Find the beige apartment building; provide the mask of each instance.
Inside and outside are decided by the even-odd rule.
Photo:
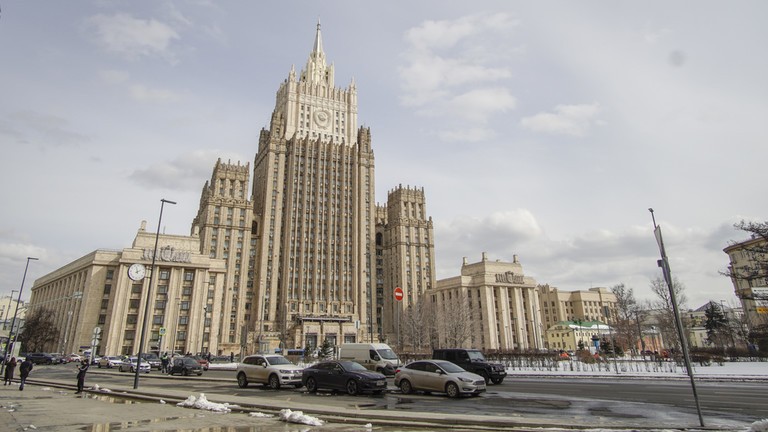
[[[32,287],[28,314],[42,308],[51,312],[54,323],[60,332],[56,341],[47,350],[52,352],[77,353],[95,346],[96,353],[109,355],[132,354],[138,353],[141,332],[147,315],[148,326],[145,331],[145,342],[141,352],[207,352],[210,347],[217,347],[222,330],[227,323],[223,318],[221,298],[225,279],[225,261],[200,254],[200,239],[195,236],[159,235],[154,276],[151,276],[151,266],[157,233],[146,231],[146,222],[142,222],[131,247],[120,250],[97,250],[37,279]],[[146,276],[135,281],[128,276],[128,268],[135,264],[142,264],[146,269]]]
[[[586,321],[599,321],[610,325],[611,319],[615,316],[616,306],[616,297],[608,288],[600,287],[591,288],[587,290],[571,291],[562,291],[547,284],[537,286],[541,308],[542,319],[545,327],[548,328],[560,322],[577,320]]]
[[[437,327],[441,346],[448,344],[481,349],[502,351],[540,349],[544,347],[544,328],[541,319],[536,280],[525,275],[521,264],[515,254],[512,262],[492,261],[483,252],[481,261],[474,263],[468,263],[466,257],[462,265],[460,276],[438,280],[434,291],[428,294],[428,298],[438,317]],[[449,342],[444,327],[438,323],[445,320],[460,319],[449,312],[451,304],[468,309],[471,332],[464,341]]]
[[[766,255],[768,244],[764,238],[757,237],[725,247],[724,251],[729,257],[730,261],[728,269],[731,275],[731,279],[736,297],[740,299],[743,314],[750,331],[764,335],[768,334],[768,266],[766,262]]]
[[[566,351],[575,351],[581,348],[595,352],[595,346],[594,341],[605,339],[610,340],[612,328],[604,323],[597,321],[561,321],[549,327],[546,332],[546,344],[548,349]]]

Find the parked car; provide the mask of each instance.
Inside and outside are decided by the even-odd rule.
[[[103,368],[101,367],[108,368],[119,367],[122,362],[121,357],[115,356],[104,356],[99,359],[97,364],[98,368]]]
[[[423,360],[412,362],[396,371],[394,383],[404,395],[415,391],[436,392],[445,393],[450,397],[455,398],[465,394],[476,396],[486,391],[486,382],[482,376],[467,371],[451,362],[440,360]]]
[[[44,364],[49,365],[54,364],[54,358],[51,354],[47,353],[28,353],[25,358],[28,359],[34,364]]]
[[[454,349],[437,349],[433,350],[433,359],[436,359],[449,361],[459,366],[465,370],[481,376],[485,379],[486,383],[501,384],[506,375],[506,371],[504,365],[497,363],[488,363],[480,350],[474,349],[464,349],[456,348]]]
[[[129,372],[136,372],[137,356],[126,357],[128,356],[122,358],[121,364],[117,367],[120,372],[128,371]],[[150,363],[142,359],[139,365],[139,372],[149,373],[151,369]]]
[[[352,361],[324,361],[303,369],[302,384],[306,386],[308,391],[315,392],[319,389],[341,390],[353,395],[364,392],[370,392],[374,394],[380,394],[386,390],[386,376],[377,372],[370,371],[360,364]]]
[[[61,354],[59,353],[48,353],[52,356],[53,360],[53,364],[63,364],[67,362],[66,358]]]
[[[202,375],[203,371],[202,366],[194,358],[188,357],[176,357],[171,360],[168,369],[168,374],[173,375],[177,373],[182,375],[187,376],[191,374]]]
[[[157,354],[153,353],[144,353],[143,355],[142,353],[142,358],[149,363],[150,367],[150,368],[160,370],[162,369],[162,362],[160,358]]]
[[[198,361],[198,362],[202,367],[205,372],[209,369],[209,362],[205,357],[197,355],[192,355],[194,356],[187,356],[193,358]]]
[[[82,356],[81,356],[78,354],[72,353],[67,357],[67,361],[70,362],[78,362],[82,361]]]
[[[236,374],[238,385],[241,389],[247,387],[249,383],[258,383],[267,385],[271,388],[276,390],[285,385],[292,385],[297,388],[302,387],[302,372],[303,368],[294,364],[281,355],[277,354],[271,355],[253,355],[245,357],[242,362],[238,364]]]

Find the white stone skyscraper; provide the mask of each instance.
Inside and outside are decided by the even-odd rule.
[[[250,313],[254,344],[259,340],[261,349],[305,347],[311,349],[328,339],[333,345],[376,339],[368,324],[372,314],[371,277],[375,230],[374,160],[369,129],[357,127],[357,96],[354,81],[345,88],[334,87],[334,66],[327,64],[318,23],[314,44],[306,64],[298,75],[292,66],[287,78],[279,87],[269,128],[261,131],[253,172],[253,263],[254,313]]]

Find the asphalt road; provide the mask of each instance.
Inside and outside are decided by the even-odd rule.
[[[378,396],[349,396],[345,394],[309,393],[304,389],[288,389],[273,391],[256,384],[241,390],[236,384],[234,371],[209,370],[201,377],[169,377],[156,371],[140,375],[140,383],[145,380],[172,380],[173,388],[189,390],[190,394],[204,393],[208,395],[222,394],[259,397],[267,396],[272,400],[293,401],[311,405],[334,405],[374,410],[394,410],[508,416],[542,415],[549,416],[568,416],[588,421],[591,416],[664,420],[667,416],[670,422],[679,423],[681,415],[695,419],[696,413],[689,380],[629,380],[610,378],[591,379],[577,378],[529,378],[509,377],[500,385],[490,385],[487,392],[479,397],[451,400],[442,395],[401,395],[389,378],[389,393]],[[699,382],[697,386],[704,419],[716,418],[741,422],[751,422],[768,417],[768,387],[763,383],[723,382]],[[97,383],[102,387],[134,381],[134,374],[92,367],[86,380],[86,387]],[[73,365],[40,366],[34,370],[35,378],[41,379],[47,376],[58,379],[75,379]]]

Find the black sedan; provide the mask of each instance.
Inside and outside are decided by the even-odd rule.
[[[191,374],[196,374],[197,376],[201,376],[203,372],[203,368],[194,358],[188,357],[174,357],[168,367],[168,374],[173,375],[177,373],[182,375],[187,376]]]
[[[359,393],[368,392],[375,394],[380,394],[386,390],[386,376],[380,373],[370,371],[358,363],[351,361],[324,361],[303,369],[302,382],[309,392],[315,392],[319,389],[342,390],[351,395],[355,395]]]

